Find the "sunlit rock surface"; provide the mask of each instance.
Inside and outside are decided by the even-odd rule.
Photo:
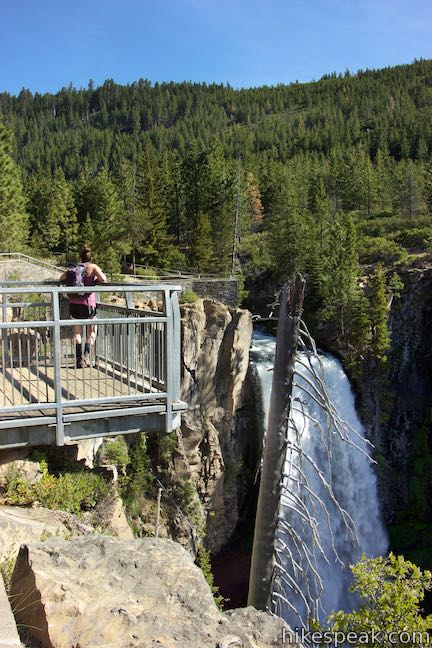
[[[194,565],[188,552],[173,541],[150,538],[126,541],[101,536],[76,538],[68,541],[55,537],[43,543],[22,545],[12,580],[12,592],[17,621],[33,628],[32,633],[45,647],[62,648],[97,646],[108,648],[148,647],[179,648],[207,648],[221,646],[237,646],[247,648],[262,648],[281,645],[282,638],[289,629],[284,622],[250,608],[223,614],[216,607],[209,587],[201,571]]]

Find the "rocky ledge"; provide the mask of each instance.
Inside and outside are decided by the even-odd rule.
[[[68,541],[58,537],[42,542],[21,545],[12,580],[10,593],[17,622],[27,627],[43,647],[58,648],[96,647],[111,648],[162,648],[264,648],[281,645],[289,639],[289,628],[283,621],[249,607],[222,614],[215,604],[209,587],[200,569],[194,565],[190,556],[180,545],[169,540],[149,538],[126,541],[104,536],[81,536]]]

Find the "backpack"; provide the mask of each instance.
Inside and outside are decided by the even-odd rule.
[[[86,265],[81,263],[70,267],[67,271],[66,276],[66,286],[71,287],[84,287],[85,285],[84,281]],[[89,293],[83,292],[81,293],[77,293],[79,297],[88,297]]]

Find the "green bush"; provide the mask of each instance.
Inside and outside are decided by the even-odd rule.
[[[151,462],[148,452],[147,445],[147,438],[144,432],[140,432],[136,437],[134,443],[131,448],[131,459],[128,474],[128,481],[127,490],[129,495],[138,494],[143,496],[150,492],[154,478],[152,471]]]
[[[196,293],[189,289],[187,289],[181,293],[180,298],[179,300],[181,304],[190,303],[195,303],[199,298],[199,297]]]
[[[431,627],[432,615],[422,616],[422,604],[426,592],[432,588],[432,574],[427,569],[423,572],[414,564],[390,552],[388,557],[367,558],[364,554],[359,564],[351,567],[354,583],[351,588],[360,598],[360,605],[352,612],[339,611],[331,613],[328,619],[328,629],[333,633],[341,631],[345,633],[354,632],[358,635],[365,633],[378,632],[383,638],[381,645],[386,648],[391,648],[402,643],[390,639],[390,633],[404,633],[408,635],[416,630],[426,633]],[[411,641],[401,642],[405,645],[412,647],[422,645],[413,637]]]
[[[432,231],[430,227],[423,227],[421,228],[405,229],[398,233],[394,240],[399,244],[405,247],[415,247],[426,248],[427,242],[432,235]]]
[[[151,456],[154,465],[165,466],[169,463],[173,456],[173,455],[177,448],[178,444],[177,434],[175,430],[168,434],[164,432],[152,435],[149,438],[149,453]]]
[[[394,240],[403,231],[407,231],[411,229],[417,229],[430,227],[430,217],[426,216],[417,216],[408,221],[407,218],[399,215],[392,215],[385,214],[371,219],[356,219],[356,226],[359,237],[364,236],[373,238],[382,237]]]
[[[149,267],[137,267],[135,271],[136,275],[144,277],[155,281],[159,280],[159,276],[158,274],[153,268]]]
[[[124,470],[130,462],[128,447],[122,435],[115,440],[110,442],[105,442],[104,446],[102,451],[108,461],[112,464],[116,465],[120,470]]]
[[[70,472],[56,476],[49,473],[46,467],[46,463],[42,462],[41,466],[44,474],[41,480],[35,484],[31,484],[17,472],[12,473],[8,478],[6,488],[6,501],[16,505],[29,505],[36,502],[47,508],[66,511],[77,514],[95,506],[98,500],[107,495],[108,491],[108,485],[100,475],[88,471]]]
[[[254,276],[271,267],[272,261],[270,251],[269,235],[267,231],[247,235],[242,238],[239,248],[239,254],[244,276]]]
[[[45,476],[34,487],[36,499],[44,506],[51,509],[64,510],[73,513],[79,513],[84,510],[94,507],[99,499],[106,495],[108,491],[108,486],[104,479],[99,475],[89,472],[78,472],[76,473],[66,473],[57,477],[51,475]]]
[[[210,554],[208,550],[207,550],[201,542],[198,546],[196,561],[196,563],[200,568],[212,592],[216,604],[221,610],[224,598],[219,592],[219,587],[215,585],[211,565]]]
[[[408,256],[407,252],[399,245],[395,242],[382,237],[373,238],[366,236],[361,239],[358,250],[360,262],[365,264],[370,263],[377,263],[390,264],[406,260]]]
[[[184,268],[186,265],[186,258],[185,254],[180,251],[177,247],[171,246],[168,250],[165,257],[165,263],[163,267],[176,268]]]
[[[3,580],[5,588],[7,593],[9,592],[11,583],[12,575],[15,565],[16,561],[16,557],[9,553],[6,558],[3,559],[0,563],[0,576]]]

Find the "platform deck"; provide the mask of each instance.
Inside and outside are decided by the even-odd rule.
[[[122,396],[153,394],[152,403],[158,402],[157,394],[163,392],[163,387],[151,385],[148,379],[132,371],[122,371],[103,361],[97,360],[91,367],[77,368],[70,362],[61,366],[61,384],[63,408],[64,414],[99,410],[105,407],[120,409],[126,405],[131,406],[130,401],[122,400]],[[18,407],[33,404],[56,404],[54,366],[40,366],[18,367],[7,366],[0,369],[0,408],[18,408],[14,413],[0,413],[0,420],[13,420],[19,418],[53,416],[55,412],[54,408],[20,410]],[[90,400],[95,400],[95,403],[82,406],[74,405],[74,401]],[[105,405],[98,400],[114,397],[118,402]]]

